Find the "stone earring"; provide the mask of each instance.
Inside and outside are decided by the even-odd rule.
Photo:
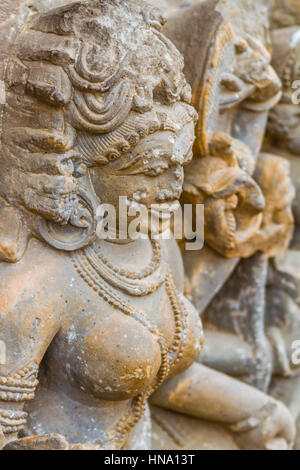
[[[97,210],[100,204],[100,201],[95,192],[88,172],[78,180],[78,189],[76,194],[77,200],[76,207],[69,220],[68,224],[63,225],[44,219],[40,219],[39,226],[39,231],[41,236],[48,244],[57,249],[67,251],[74,251],[82,248],[91,243],[95,236],[98,221]]]

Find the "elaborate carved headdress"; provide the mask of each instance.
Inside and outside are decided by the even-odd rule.
[[[161,129],[179,130],[185,122],[195,117],[191,108],[183,103],[190,103],[191,93],[183,74],[183,60],[179,52],[160,32],[164,21],[159,11],[138,0],[93,0],[86,2],[76,2],[49,12],[35,15],[20,29],[2,65],[5,101],[1,114],[0,195],[3,199],[1,218],[12,212],[10,232],[15,244],[0,237],[0,254],[4,260],[15,261],[21,257],[26,245],[20,213],[40,215],[37,231],[49,244],[69,251],[88,244],[95,230],[95,209],[98,204],[86,171],[87,166],[105,164],[126,152],[140,139]],[[93,142],[86,138],[86,134],[94,134]]]

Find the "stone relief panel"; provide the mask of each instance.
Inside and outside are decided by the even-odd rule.
[[[278,277],[291,281],[276,257],[290,245],[294,221],[291,207],[294,196],[287,161],[271,150],[261,151],[269,112],[282,98],[280,75],[271,63],[271,44],[268,32],[268,10],[266,2],[207,0],[184,5],[179,0],[161,3],[168,23],[156,5],[137,0],[94,0],[74,2],[47,0],[40,2],[4,2],[1,8],[0,84],[1,109],[0,230],[0,341],[5,342],[5,361],[0,361],[0,447],[7,450],[200,449],[291,449],[295,442],[295,418],[283,403],[269,394],[273,374],[286,375],[278,337],[283,333],[283,346],[287,337],[271,304],[274,298],[270,293]],[[182,253],[175,240],[140,239],[121,242],[116,237],[105,240],[98,238],[99,207],[109,203],[120,214],[119,197],[126,197],[130,207],[144,207],[149,211],[153,203],[172,205],[180,200],[205,205],[205,247],[198,254]],[[232,352],[240,350],[238,362]],[[206,343],[203,349],[203,319]],[[294,283],[287,284],[293,293]]]

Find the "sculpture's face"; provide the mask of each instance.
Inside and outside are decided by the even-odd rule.
[[[232,73],[227,73],[222,76],[222,91],[220,103],[220,108],[224,109],[239,105],[247,109],[255,108],[259,104],[260,110],[264,109],[261,103],[265,103],[266,110],[269,106],[267,102],[274,99],[279,98],[281,87],[281,82],[275,71],[271,65],[271,55],[263,44],[258,40],[248,34],[245,39],[241,39],[237,42],[235,59],[232,65]]]
[[[211,62],[207,68],[199,108],[200,119],[197,130],[198,156],[186,170],[185,193],[184,200],[194,203],[205,203],[205,239],[208,244],[225,257],[236,257],[243,256],[244,248],[260,228],[265,201],[262,192],[252,177],[255,169],[257,156],[265,129],[264,125],[258,127],[254,121],[259,113],[265,113],[280,100],[281,92],[281,83],[271,64],[271,56],[263,43],[251,34],[238,38],[234,35],[231,27],[225,24],[219,32]]]
[[[287,249],[293,235],[294,221],[292,210],[292,203],[295,195],[295,191],[290,176],[290,167],[288,161],[284,158],[269,154],[261,153],[255,173],[255,178],[262,190],[266,201],[263,217],[262,224],[259,231],[252,241],[257,250],[266,251],[270,256],[275,256],[282,253]]]
[[[194,122],[189,122],[178,135],[172,132],[166,131],[158,132],[141,140],[132,150],[115,161],[103,167],[96,166],[90,169],[93,186],[102,203],[110,204],[117,209],[117,221],[119,220],[120,198],[127,197],[128,207],[136,210],[138,215],[140,209],[146,207],[149,215],[152,206],[152,227],[157,231],[161,231],[161,218],[169,217],[178,205],[178,200],[182,192],[183,180],[183,166],[192,159],[192,148],[194,140]],[[164,215],[153,220],[153,208],[154,204],[157,210],[161,208]],[[128,223],[133,218],[128,217]]]

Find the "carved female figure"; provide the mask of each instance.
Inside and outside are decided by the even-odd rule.
[[[160,32],[163,21],[159,13],[138,1],[97,0],[88,2],[78,2],[34,17],[20,30],[2,67],[7,101],[2,109],[1,162],[1,218],[5,221],[0,238],[1,266],[1,284],[0,337],[6,343],[6,363],[0,366],[0,420],[3,445],[8,444],[7,448],[106,448],[145,449],[151,446],[147,399],[167,380],[167,389],[160,388],[159,405],[173,408],[164,394],[172,384],[172,378],[185,371],[185,382],[194,394],[193,412],[196,416],[222,422],[238,433],[242,428],[241,446],[266,447],[284,442],[288,447],[292,444],[294,430],[290,415],[282,404],[251,388],[197,364],[190,368],[201,351],[202,329],[197,312],[183,295],[183,266],[175,242],[163,243],[156,240],[101,240],[95,236],[97,206],[107,202],[119,210],[119,196],[126,196],[129,205],[166,204],[171,208],[181,195],[183,180],[183,165],[191,160],[196,112],[190,105],[190,89],[183,76],[183,61],[176,48]],[[216,391],[216,404],[207,415],[206,404],[211,394],[210,388]],[[205,379],[209,387],[202,390],[201,378]],[[253,426],[250,416],[258,418]],[[233,395],[239,398],[232,404]]]

